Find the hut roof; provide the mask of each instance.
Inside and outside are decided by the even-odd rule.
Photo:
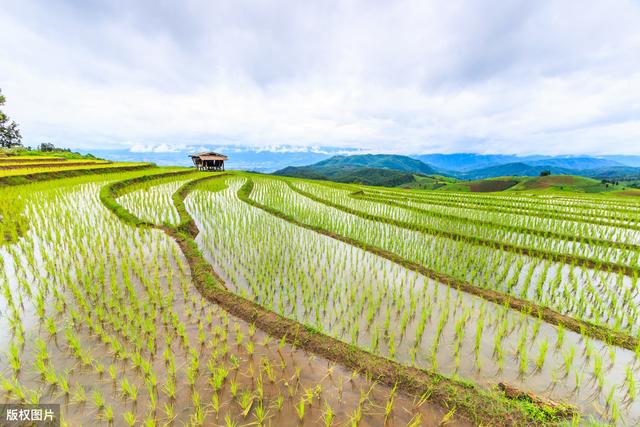
[[[227,160],[227,158],[226,156],[216,155],[202,155],[198,157],[202,160]]]
[[[201,159],[202,160],[228,160],[228,157],[222,154],[214,152],[200,152],[202,153],[198,153],[190,155],[191,158],[197,157]]]

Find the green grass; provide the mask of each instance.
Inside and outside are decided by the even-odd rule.
[[[420,185],[419,180],[416,185],[405,187],[410,188],[451,192],[512,192],[541,193],[561,193],[565,194],[576,193],[588,193],[592,194],[618,192],[630,189],[623,183],[616,185],[603,183],[599,180],[581,176],[563,175],[550,175],[552,176],[539,177],[507,176],[467,181],[455,181],[442,179],[434,180],[424,180],[424,184]]]
[[[534,177],[522,179],[518,184],[509,189],[509,191],[547,192],[566,192],[589,193],[599,193],[617,190],[619,186],[603,184],[600,180],[580,176],[564,175],[553,175],[544,177]]]
[[[6,156],[10,159],[23,159],[52,158],[54,157],[59,158],[63,158],[71,160],[82,159],[100,159],[90,154],[81,154],[76,152],[66,151],[51,151],[29,150],[20,146],[19,148],[4,149],[0,149],[0,160]]]
[[[43,181],[47,182],[56,179],[60,179],[90,175],[114,173],[146,169],[156,165],[149,163],[114,163],[109,165],[84,166],[77,168],[59,168],[46,171],[41,170],[36,172],[28,172],[24,174],[8,176],[0,176],[0,187],[24,185]]]
[[[411,182],[406,184],[401,185],[400,188],[412,189],[429,190],[436,190],[443,187],[454,184],[458,182],[458,180],[454,178],[437,175],[414,175],[415,182]]]
[[[519,177],[497,177],[482,180],[464,181],[455,182],[439,188],[438,191],[469,192],[490,192],[503,191],[511,188],[527,178]]]

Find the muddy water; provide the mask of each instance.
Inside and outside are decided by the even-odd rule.
[[[33,196],[36,201],[29,212],[34,227],[18,244],[0,248],[3,269],[0,273],[0,287],[8,289],[2,300],[0,321],[2,353],[0,371],[8,381],[15,375],[20,388],[29,398],[45,403],[60,403],[65,420],[71,426],[107,424],[112,412],[114,425],[124,425],[123,414],[130,410],[139,425],[149,418],[163,424],[172,420],[175,425],[200,422],[209,425],[224,425],[226,417],[241,425],[257,422],[260,412],[264,409],[266,425],[320,425],[329,406],[335,414],[335,423],[342,423],[360,414],[362,426],[384,425],[385,409],[391,390],[324,360],[274,340],[202,299],[190,282],[188,268],[176,245],[161,232],[136,230],[126,227],[102,207],[97,197],[100,185],[90,184]],[[447,411],[424,404],[419,406],[413,398],[395,393],[393,409],[387,418],[387,425],[405,425],[418,416],[425,425],[437,425]],[[45,365],[55,372],[56,381],[46,381],[36,368],[36,360],[41,359],[39,342],[46,348]],[[20,370],[16,371],[9,363],[8,350],[12,343],[19,348]],[[215,393],[209,366],[216,371],[226,370],[228,374]],[[125,396],[122,385],[125,379],[137,389],[136,399]],[[175,368],[175,397],[171,398],[167,390],[172,364]],[[12,306],[20,320],[15,334],[9,329]],[[105,399],[105,408],[93,402],[96,392]],[[303,398],[305,411],[302,420],[296,409]],[[76,339],[81,344],[79,353],[73,351],[71,343]],[[204,418],[196,421],[197,407],[203,408]],[[190,367],[196,357],[199,362],[195,375]],[[39,297],[44,301],[44,312],[38,314]],[[15,401],[16,394],[3,396],[6,402]],[[212,398],[215,394],[219,403],[217,414]],[[145,367],[134,361],[139,353]]]
[[[629,395],[627,369],[634,382],[639,370],[635,354],[552,326],[528,316],[456,291],[356,248],[290,224],[240,202],[234,195],[241,182],[230,181],[231,189],[218,193],[195,192],[187,200],[187,208],[196,220],[201,231],[198,241],[217,270],[222,273],[231,288],[284,315],[323,330],[335,337],[409,364],[471,379],[488,386],[505,381],[548,397],[574,403],[588,416],[608,420],[616,417],[633,426],[640,420],[640,404]],[[424,315],[425,321],[421,338],[416,338]],[[376,308],[371,316],[369,306]],[[406,311],[411,314],[403,321]]]

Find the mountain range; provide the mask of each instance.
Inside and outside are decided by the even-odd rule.
[[[388,169],[406,172],[425,174],[436,174],[437,170],[422,161],[406,156],[398,155],[376,154],[364,154],[360,155],[338,155],[311,165],[315,168],[364,168],[362,167]]]
[[[552,166],[573,169],[590,169],[611,166],[640,166],[640,156],[603,156],[599,157],[587,156],[544,156],[540,155],[526,156],[486,154],[464,153],[456,153],[454,154],[428,154],[411,156],[441,170],[457,172],[466,172],[513,163],[525,164],[531,166]]]
[[[270,148],[256,148],[236,146],[211,146],[209,147],[185,147],[168,152],[150,151],[135,151],[131,149],[104,149],[92,150],[91,153],[101,158],[117,161],[141,161],[154,162],[160,165],[180,165],[187,166],[192,164],[188,154],[198,151],[218,151],[228,155],[229,159],[226,165],[228,169],[252,170],[267,173],[278,171],[290,166],[309,167],[313,169],[338,167],[343,168],[369,168],[384,169],[430,175],[437,174],[466,180],[507,175],[534,176],[547,169],[556,174],[576,174],[608,179],[612,178],[639,175],[640,156],[618,155],[596,156],[523,156],[496,154],[457,153],[453,154],[426,154],[405,156],[364,154],[356,148],[320,147],[309,148],[289,146]]]
[[[465,180],[474,180],[505,176],[540,176],[544,171],[556,175],[575,175],[601,179],[638,179],[640,175],[640,168],[624,164],[620,161],[602,157],[578,156],[551,157],[539,156],[520,157],[504,155],[489,155],[467,154],[407,156],[378,154],[368,154],[364,155],[338,155],[307,166],[289,167],[273,172],[278,175],[324,179],[345,182],[360,182],[371,181],[375,174],[365,169],[391,170],[406,174],[402,179],[400,174],[394,174],[393,180],[411,181],[409,175],[415,174],[424,176],[437,175]]]

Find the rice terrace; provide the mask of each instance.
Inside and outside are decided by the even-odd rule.
[[[493,0],[302,1],[79,1],[7,0],[0,11],[0,427],[198,427],[572,427],[640,427],[640,1],[634,0],[497,1]]]
[[[563,425],[608,423],[634,425],[640,421],[638,397],[639,364],[638,277],[640,201],[613,195],[446,192],[374,187],[233,171],[201,171],[191,168],[9,154],[0,159],[2,245],[0,249],[2,298],[2,390],[5,402],[59,402],[64,425],[364,425]]]

